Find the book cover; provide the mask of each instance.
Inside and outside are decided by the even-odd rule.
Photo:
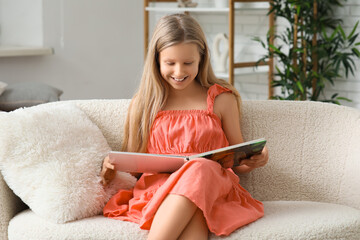
[[[217,161],[224,158],[229,156],[230,155],[234,158],[234,163],[233,167],[241,165],[240,164],[241,160],[250,158],[252,156],[261,153],[267,141],[263,138],[255,140],[246,142],[215,150],[195,155],[189,156],[188,159],[189,160],[196,158],[201,157]]]
[[[256,154],[260,154],[266,143],[265,138],[254,140],[218,149],[211,151],[189,156],[179,156],[169,155],[153,154],[143,153],[125,152],[111,151],[109,154],[110,163],[115,166],[115,170],[127,172],[138,172],[142,173],[147,172],[149,173],[154,172],[173,172],[177,170],[187,161],[197,158],[204,158],[217,161],[230,155],[234,158],[234,167],[240,165],[241,160],[247,159]]]

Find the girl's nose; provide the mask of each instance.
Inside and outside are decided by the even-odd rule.
[[[181,76],[183,72],[183,66],[182,68],[181,64],[176,64],[174,71],[174,75],[176,75],[176,77],[181,77]]]

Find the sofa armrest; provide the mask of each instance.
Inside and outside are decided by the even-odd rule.
[[[8,238],[8,228],[9,222],[13,217],[15,215],[19,212],[25,208],[25,204],[17,197],[7,185],[4,180],[1,174],[0,175],[0,240],[7,240]]]
[[[241,176],[241,185],[251,193],[253,197],[263,201],[283,200],[300,201],[314,201],[341,204],[360,209],[360,150],[359,146],[360,138],[360,111],[357,109],[326,103],[307,101],[243,101],[242,130],[245,141],[262,137],[266,138],[270,156],[269,163],[264,167],[253,171],[249,174]]]

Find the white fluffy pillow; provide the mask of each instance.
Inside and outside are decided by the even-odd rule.
[[[133,186],[136,179],[127,173],[120,173],[109,189],[104,190],[101,184],[99,175],[102,161],[110,149],[100,129],[78,108],[72,104],[57,103],[40,105],[33,107],[20,109],[7,113],[0,113],[0,168],[5,180],[10,188],[37,214],[53,222],[62,223],[99,214],[111,195],[115,193],[119,188],[129,188]]]

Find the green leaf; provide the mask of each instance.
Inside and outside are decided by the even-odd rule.
[[[359,34],[358,33],[356,34],[350,38],[348,39],[349,43],[349,45],[352,45],[358,37]]]
[[[356,48],[352,48],[352,52],[359,58],[360,58],[360,51]]]
[[[332,95],[331,98],[332,99],[336,98],[338,95],[338,93],[336,93]]]
[[[342,27],[339,25],[338,28],[344,40],[345,38],[346,40],[346,35]]]
[[[321,29],[321,31],[323,36],[326,41],[329,41],[329,38],[326,32],[326,30],[323,26]]]
[[[349,34],[347,38],[349,39],[352,38],[352,37],[354,34],[356,30],[359,23],[359,20],[354,27],[351,33]]]
[[[264,42],[262,41],[260,41],[261,44],[263,48],[266,48],[266,46]]]
[[[279,68],[277,67],[279,66],[275,66],[276,69],[279,74],[281,72]]]
[[[315,71],[312,71],[312,74],[317,78],[319,78],[319,74]]]
[[[278,48],[271,44],[269,44],[269,47],[275,51],[276,53],[280,54],[281,52]]]
[[[348,102],[352,102],[352,100],[345,97],[338,97],[335,99],[339,100],[343,100]]]
[[[296,83],[298,87],[298,88],[301,92],[303,95],[304,91],[303,87],[300,81],[297,81]]]
[[[337,27],[333,32],[331,36],[330,37],[329,39],[328,37],[328,41],[331,41],[329,42],[333,41],[333,40],[338,32],[339,31]]]

